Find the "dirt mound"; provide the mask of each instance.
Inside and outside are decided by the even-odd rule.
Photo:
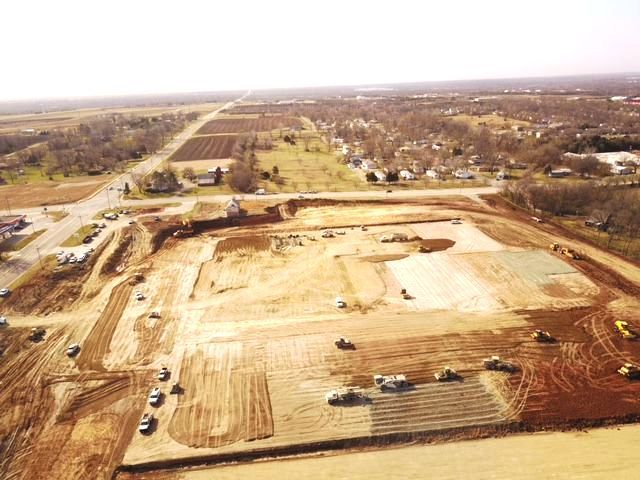
[[[247,255],[257,252],[270,250],[272,245],[272,241],[270,237],[266,236],[242,236],[238,237],[232,237],[221,240],[216,247],[215,259],[220,259],[228,254]]]
[[[434,252],[446,250],[454,246],[456,242],[452,240],[448,239],[432,239],[423,239],[419,240],[419,245],[428,249],[432,252]]]

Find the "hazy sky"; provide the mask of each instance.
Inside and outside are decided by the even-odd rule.
[[[194,91],[465,79],[640,71],[640,0],[565,1],[561,0],[528,2],[479,0],[418,1],[355,1],[349,0],[297,1],[93,0],[0,0],[0,44],[2,51],[0,78],[0,99]]]

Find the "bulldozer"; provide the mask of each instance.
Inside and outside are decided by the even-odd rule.
[[[325,394],[325,399],[329,405],[334,405],[340,403],[353,401],[365,399],[365,393],[361,388],[357,387],[343,387],[331,390]]]
[[[43,340],[45,335],[46,335],[46,331],[44,328],[40,327],[35,327],[31,329],[28,339],[33,342],[38,342]]]
[[[638,337],[637,336],[636,333],[629,329],[629,324],[625,321],[618,320],[614,322],[615,327],[615,331],[620,334],[622,338],[632,340]]]
[[[409,384],[407,380],[405,375],[390,375],[386,376],[380,375],[374,375],[374,385],[380,388],[381,391],[400,390],[409,387]]]
[[[561,254],[567,256],[572,259],[576,260],[580,260],[582,258],[581,257],[575,250],[568,248],[565,247],[561,249]]]
[[[515,366],[511,363],[501,360],[499,356],[494,355],[489,358],[485,358],[483,361],[483,365],[485,369],[490,370],[503,371],[511,373],[515,371]]]
[[[401,295],[404,300],[408,300],[412,299],[411,295],[408,294],[406,289],[404,288],[402,288],[400,294],[401,292]]]
[[[616,371],[625,377],[629,379],[640,379],[640,366],[630,363],[626,363]]]
[[[180,237],[184,237],[192,235],[194,233],[192,223],[190,219],[187,219],[182,221],[182,228],[179,229],[175,232],[174,232],[173,236],[178,238]]]
[[[451,367],[445,366],[442,371],[436,372],[435,375],[434,375],[437,381],[445,381],[452,380],[460,378],[460,375],[453,369]]]
[[[344,337],[341,337],[333,342],[338,349],[355,349],[355,345],[348,339]]]
[[[135,272],[129,281],[129,285],[133,286],[138,284],[139,283],[144,281],[144,277],[143,273],[139,272]]]
[[[535,330],[535,331],[531,333],[531,338],[539,342],[553,342],[554,338],[551,336],[549,332],[538,329]]]

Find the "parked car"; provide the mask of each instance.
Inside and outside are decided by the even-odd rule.
[[[143,300],[145,298],[143,293],[139,291],[136,291],[135,294],[135,299],[139,301]]]
[[[7,318],[4,316],[0,316],[0,326],[5,326],[7,323]]]
[[[149,413],[145,413],[142,418],[139,425],[139,432],[144,434],[150,432],[154,419],[154,418],[153,414]]]
[[[80,351],[80,347],[78,343],[74,343],[70,345],[69,345],[66,351],[66,355],[70,357],[76,356],[79,351]]]
[[[154,387],[150,393],[148,399],[149,404],[153,406],[157,405],[159,403],[161,396],[161,391],[159,387]]]
[[[1,289],[0,290],[0,297],[6,297],[11,293],[9,288],[3,288]]]
[[[163,381],[168,379],[169,375],[169,371],[167,367],[162,367],[159,372],[158,375],[158,380]]]

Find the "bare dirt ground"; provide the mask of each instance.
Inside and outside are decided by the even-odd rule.
[[[620,317],[638,328],[637,267],[616,257],[608,268],[609,254],[599,251],[578,262],[547,251],[551,239],[570,244],[577,241],[543,229],[499,208],[456,199],[451,201],[369,202],[298,201],[278,206],[265,202],[245,205],[252,216],[235,221],[194,219],[195,236],[174,239],[178,224],[147,222],[116,235],[81,280],[61,279],[59,288],[76,281],[76,300],[55,311],[26,311],[0,332],[2,390],[0,400],[13,406],[0,422],[0,473],[3,478],[46,478],[38,469],[43,461],[63,477],[81,478],[89,471],[97,478],[181,478],[184,465],[202,465],[400,445],[410,442],[437,442],[547,429],[576,429],[638,420],[640,385],[615,373],[620,364],[640,359],[640,342],[624,340],[613,332],[613,322]],[[328,390],[343,386],[362,386],[368,399],[334,407],[323,399]],[[382,392],[373,385],[373,374],[406,374],[410,387],[400,392]],[[484,370],[482,359],[496,354],[516,364],[514,373]],[[37,344],[27,341],[28,327],[38,320],[47,328],[47,337]],[[135,428],[143,412],[156,415],[151,435],[140,435]],[[451,366],[461,375],[456,381],[437,382],[433,374],[445,366]],[[529,337],[534,328],[549,330],[556,342],[541,345]],[[351,338],[356,348],[340,351],[332,343],[340,334]],[[145,397],[154,385],[162,388],[161,402],[152,408]],[[82,352],[72,360],[63,354],[70,341],[79,341]],[[406,233],[408,241],[383,243],[379,240],[394,233]],[[164,365],[172,372],[168,382],[156,381],[156,372]],[[418,247],[426,243],[441,247],[434,253],[420,253]],[[169,383],[178,381],[183,388],[179,395],[169,394]],[[333,238],[320,237],[322,228],[333,228]],[[64,449],[48,449],[53,439],[64,444]],[[336,308],[335,296],[341,296],[347,307]],[[404,287],[413,298],[402,299],[400,289]],[[463,225],[451,225],[453,217],[462,217]],[[134,291],[144,292],[144,300],[136,301]]]
[[[61,184],[57,182],[44,182],[31,184],[15,185],[6,185],[0,187],[0,195],[11,198],[11,205],[16,208],[24,208],[44,206],[56,204],[72,203],[81,200],[95,191],[112,179],[106,176],[104,176],[99,179],[88,181],[80,179],[78,182],[69,181],[68,183]]]
[[[200,135],[229,133],[248,132],[267,132],[278,128],[300,126],[303,124],[299,118],[283,116],[266,116],[255,118],[223,118],[210,121],[201,127],[195,134]]]
[[[232,150],[237,138],[235,134],[220,135],[192,137],[173,153],[169,161],[176,162],[201,160],[222,159],[227,159],[231,157]]]

